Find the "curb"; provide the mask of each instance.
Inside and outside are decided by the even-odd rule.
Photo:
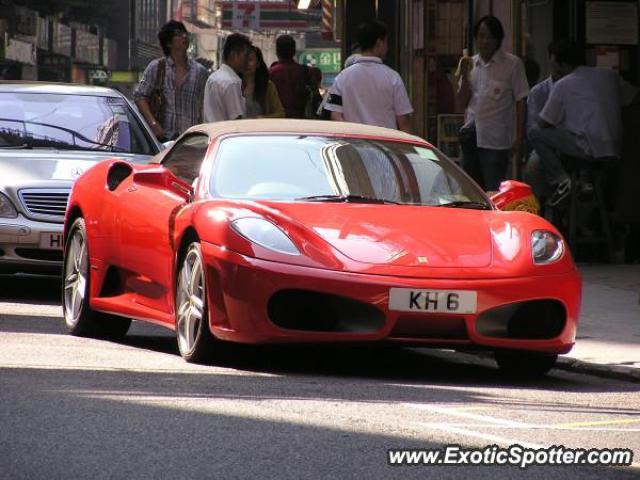
[[[602,377],[628,381],[633,382],[640,383],[640,368],[628,367],[616,365],[599,364],[584,361],[569,357],[565,357],[559,356],[554,368]]]

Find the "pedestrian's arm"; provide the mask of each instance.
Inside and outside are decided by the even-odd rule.
[[[620,100],[622,106],[636,105],[640,104],[640,92],[638,88],[632,84],[628,82],[618,75],[616,74],[618,79],[620,94]]]
[[[149,125],[155,136],[160,139],[164,136],[166,132],[155,117],[151,111],[149,103],[147,99],[143,97],[136,100],[136,104],[139,110]]]
[[[413,131],[409,117],[409,115],[398,115],[400,116],[396,116],[398,128],[400,130],[413,135]]]
[[[526,137],[526,132],[527,106],[526,99],[523,99],[516,102],[516,141],[522,142]]]
[[[529,86],[523,62],[519,58],[513,70],[512,77],[512,85],[514,98],[516,105],[516,126],[514,152],[518,155],[522,153],[522,148],[526,137],[527,115],[527,99],[530,93]]]
[[[152,93],[154,88],[158,69],[158,62],[151,62],[144,72],[141,81],[136,87],[133,93],[134,100],[139,110],[151,128],[156,137],[161,138],[164,136],[165,132],[159,121],[161,119],[156,119],[151,111],[150,105],[148,100]]]
[[[548,99],[539,115],[538,123],[541,128],[548,128],[558,126],[563,122],[565,115],[565,100],[564,102],[565,95],[561,84],[557,84],[552,90]]]
[[[456,102],[460,110],[465,110],[467,107],[472,96],[472,88],[470,79],[469,74],[465,74],[460,77],[458,84],[458,87],[456,91]]]
[[[245,107],[243,100],[242,92],[240,83],[235,83],[227,86],[222,93],[222,102],[224,105],[229,120],[234,120],[242,118],[245,116]]]
[[[336,78],[334,82],[329,91],[329,96],[328,100],[325,104],[325,109],[331,112],[331,120],[336,121],[345,121],[343,110],[343,106],[342,93],[340,85],[341,77],[341,73]]]
[[[397,128],[402,131],[411,134],[412,130],[411,124],[408,116],[413,112],[413,108],[409,99],[404,83],[399,75],[396,75],[395,80],[393,94],[393,102],[396,119]]]

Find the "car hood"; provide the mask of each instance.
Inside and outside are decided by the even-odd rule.
[[[13,187],[42,184],[68,186],[87,170],[100,161],[116,156],[132,162],[143,162],[152,157],[148,155],[125,154],[110,152],[82,152],[50,149],[44,150],[37,149],[29,150],[0,150],[0,186],[7,187]]]
[[[309,228],[344,255],[357,262],[402,267],[421,266],[459,268],[482,268],[491,264],[494,240],[491,220],[496,212],[436,207],[318,203],[279,204],[276,208],[290,220]]]

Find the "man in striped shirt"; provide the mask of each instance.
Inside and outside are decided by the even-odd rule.
[[[158,35],[165,57],[153,60],[144,71],[142,79],[135,89],[133,96],[138,107],[158,139],[163,141],[174,139],[191,126],[202,122],[202,112],[204,89],[208,76],[206,68],[198,62],[188,58],[187,51],[189,44],[189,34],[182,22],[172,20],[163,26]],[[162,118],[156,118],[151,110],[149,101],[160,75],[162,77],[162,69],[164,69],[164,78],[162,83],[163,101]]]

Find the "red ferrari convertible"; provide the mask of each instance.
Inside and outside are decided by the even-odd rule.
[[[464,172],[424,140],[397,131],[349,123],[279,120],[242,121],[193,126],[170,148],[157,155],[150,164],[136,165],[116,158],[99,163],[75,182],[67,207],[65,223],[63,306],[66,324],[71,334],[115,337],[125,335],[132,318],[152,322],[175,330],[181,355],[189,362],[203,361],[219,341],[250,343],[281,342],[392,342],[459,349],[493,349],[500,368],[522,374],[544,374],[553,366],[558,354],[569,351],[575,341],[582,282],[562,237],[550,223],[531,213],[498,209],[506,203],[514,204],[531,193],[528,186],[507,181],[492,200]]]

